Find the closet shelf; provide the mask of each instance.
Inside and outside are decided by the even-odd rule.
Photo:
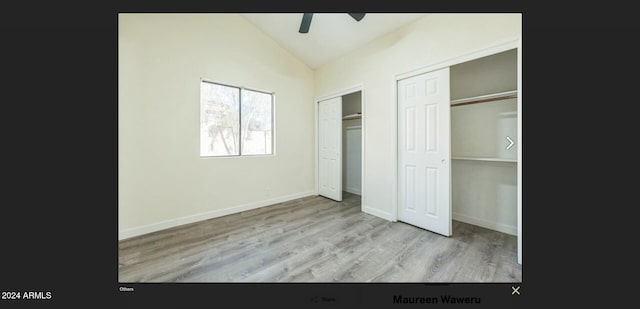
[[[508,162],[515,163],[518,161],[515,159],[510,159],[491,157],[462,157],[452,156],[454,157],[450,157],[454,160],[464,160],[481,161],[500,162]]]
[[[343,116],[342,119],[345,120],[357,119],[361,119],[362,115],[361,113],[356,113],[358,114],[352,114]]]
[[[460,99],[453,100],[452,99],[450,103],[452,107],[457,106],[489,102],[508,99],[517,98],[517,90],[513,90],[511,91],[503,92],[491,94],[472,97]]]

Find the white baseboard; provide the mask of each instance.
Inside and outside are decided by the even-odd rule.
[[[361,195],[361,193],[360,188],[356,187],[347,187],[343,190],[349,193],[355,194],[357,195]]]
[[[516,236],[517,234],[517,227],[511,225],[480,219],[457,213],[453,213],[453,220],[454,220],[482,227],[494,230]]]
[[[362,207],[362,211],[369,214],[376,216],[389,221],[395,222],[396,220],[392,214],[387,212],[383,211],[363,205]]]
[[[149,233],[182,225],[214,218],[249,210],[267,206],[296,199],[314,195],[314,190],[310,190],[293,194],[256,202],[244,204],[227,208],[214,210],[201,213],[163,221],[142,226],[126,229],[119,232],[119,240],[125,239]]]

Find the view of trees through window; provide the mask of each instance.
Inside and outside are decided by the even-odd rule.
[[[209,156],[259,155],[272,154],[272,120],[273,102],[271,94],[235,87],[217,84],[203,81],[201,85],[201,121],[200,156]]]

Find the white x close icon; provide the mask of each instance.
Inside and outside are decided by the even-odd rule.
[[[520,290],[520,286],[514,287],[516,286],[512,286],[512,295],[516,294],[516,292],[519,296],[520,295],[519,288]]]

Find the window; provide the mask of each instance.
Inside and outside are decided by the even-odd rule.
[[[272,154],[273,136],[273,95],[269,93],[214,83],[206,81],[201,81],[201,89],[200,156],[239,156]]]

